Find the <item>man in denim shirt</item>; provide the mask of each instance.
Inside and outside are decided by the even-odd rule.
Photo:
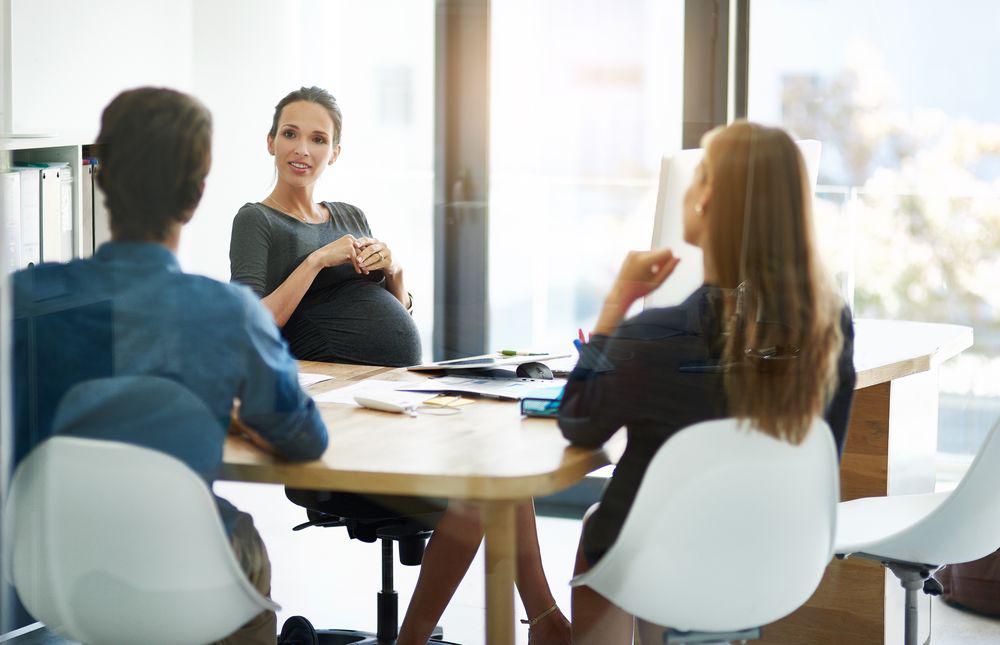
[[[142,88],[122,93],[103,111],[100,138],[102,161],[97,179],[106,196],[113,241],[99,247],[93,258],[62,264],[43,264],[14,275],[14,363],[15,463],[50,435],[65,432],[134,443],[164,451],[184,461],[210,483],[221,465],[222,449],[235,400],[239,401],[238,415],[258,445],[291,460],[319,459],[327,445],[327,432],[311,398],[299,386],[296,366],[271,316],[249,289],[183,273],[176,259],[181,229],[191,218],[199,202],[210,165],[211,116],[205,107],[189,96],[167,89]],[[182,385],[204,403],[211,413],[187,424],[172,411],[168,401],[131,402],[138,414],[108,414],[117,421],[100,418],[102,409],[129,404],[127,394],[114,392],[114,382],[98,396],[64,398],[68,391],[84,382],[121,376],[161,377]],[[264,595],[270,592],[270,563],[251,518],[219,498],[220,511],[236,554],[249,578]],[[275,642],[275,613],[265,611],[226,640],[234,642]]]

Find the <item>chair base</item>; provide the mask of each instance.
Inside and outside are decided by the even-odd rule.
[[[762,636],[760,628],[752,628],[750,629],[726,632],[713,632],[683,631],[671,629],[664,630],[664,645],[693,645],[741,642],[758,639]]]
[[[389,640],[379,640],[375,633],[353,630],[326,629],[316,631],[317,638],[320,645],[395,645],[395,639]],[[443,631],[441,627],[436,627],[429,642],[435,645],[461,645],[443,640]]]
[[[287,619],[278,638],[279,645],[311,645],[315,643],[319,645],[394,645],[396,641],[395,637],[388,639],[379,639],[377,634],[360,630],[332,629],[316,630],[308,620],[301,616],[294,616]],[[443,629],[436,625],[428,642],[437,645],[461,645],[457,643],[451,643],[443,640]]]
[[[939,595],[942,591],[941,585],[933,576],[939,565],[909,562],[863,553],[856,553],[850,555],[876,561],[880,563],[894,574],[905,591],[904,612],[904,645],[918,645],[918,632],[918,592],[930,595]]]

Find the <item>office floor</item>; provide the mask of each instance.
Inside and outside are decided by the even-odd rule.
[[[296,614],[306,615],[317,627],[374,629],[376,618],[375,597],[380,584],[380,550],[377,545],[348,540],[344,529],[310,529],[292,534],[290,528],[304,520],[304,511],[289,504],[278,486],[221,483],[216,486],[217,492],[253,515],[258,528],[269,547],[273,568],[273,598],[284,607],[279,614],[279,626],[286,617]],[[446,639],[468,645],[481,645],[484,641],[484,603],[482,555],[481,551],[441,620]],[[572,574],[573,552],[579,533],[579,521],[541,517],[538,523],[545,570],[557,600],[568,616],[569,590],[567,583]],[[935,600],[932,616],[934,645],[985,645],[1000,642],[1000,620],[989,619],[955,609]],[[395,582],[402,614],[416,581],[418,568],[400,566],[396,560]],[[12,641],[18,645],[56,644],[67,642],[38,632]],[[527,643],[527,626],[520,626],[516,636],[518,645]],[[518,618],[524,617],[523,610],[517,602]]]

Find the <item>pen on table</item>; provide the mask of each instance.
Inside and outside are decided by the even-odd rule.
[[[529,352],[514,350],[500,350],[498,353],[504,356],[541,356],[548,355],[544,352]]]

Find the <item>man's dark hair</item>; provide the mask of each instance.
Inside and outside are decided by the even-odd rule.
[[[276,137],[281,112],[288,104],[299,101],[305,101],[314,103],[326,109],[333,122],[333,129],[331,145],[336,146],[340,142],[342,126],[342,113],[333,95],[319,87],[303,87],[290,93],[280,100],[276,106],[269,135],[272,138]]]
[[[199,101],[181,92],[164,88],[143,87],[122,92],[103,111],[97,143],[101,146],[97,180],[106,197],[112,235],[115,240],[160,242],[168,238],[173,222],[188,223],[202,196],[205,178],[210,169],[212,128],[211,113]]]

